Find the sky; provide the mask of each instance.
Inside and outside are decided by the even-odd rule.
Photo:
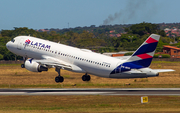
[[[61,29],[66,28],[85,27],[86,26],[88,27],[92,25],[96,25],[96,27],[103,25],[127,24],[134,24],[143,22],[158,23],[175,23],[180,22],[180,13],[179,8],[180,0],[0,0],[0,30],[12,30],[16,27],[27,27],[30,29],[46,29],[57,28]]]

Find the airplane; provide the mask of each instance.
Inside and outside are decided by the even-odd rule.
[[[14,38],[6,44],[7,49],[14,53],[18,55],[23,56],[24,60],[24,64],[21,65],[21,67],[33,72],[37,72],[48,71],[49,68],[55,68],[55,71],[59,74],[55,78],[55,82],[59,83],[64,81],[63,75],[61,77],[60,70],[62,69],[74,72],[85,73],[82,77],[82,81],[90,81],[91,78],[89,74],[92,74],[100,77],[111,78],[123,79],[128,78],[141,78],[154,77],[158,76],[160,72],[170,72],[175,70],[169,69],[153,69],[149,68],[159,40],[160,36],[155,34],[151,34],[137,50],[129,57],[125,59],[125,58],[120,59],[93,52],[87,49],[81,49],[54,42],[49,41],[30,36],[18,36]]]

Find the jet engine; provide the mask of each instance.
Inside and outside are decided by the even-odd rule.
[[[35,72],[49,71],[48,70],[48,68],[41,65],[38,64],[40,63],[38,63],[32,59],[27,59],[25,62],[25,68],[30,71]]]

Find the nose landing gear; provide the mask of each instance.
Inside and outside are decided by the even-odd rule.
[[[56,77],[55,78],[55,82],[57,83],[65,81],[64,80],[64,79],[60,74],[60,69],[61,68],[57,67],[56,66],[55,71],[58,72],[58,76]]]

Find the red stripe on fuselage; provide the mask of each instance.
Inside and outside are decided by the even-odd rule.
[[[136,55],[142,59],[152,58],[153,57],[149,55],[145,53],[145,54]]]
[[[158,42],[158,41],[150,37],[150,38],[145,42],[149,44],[150,43]]]

